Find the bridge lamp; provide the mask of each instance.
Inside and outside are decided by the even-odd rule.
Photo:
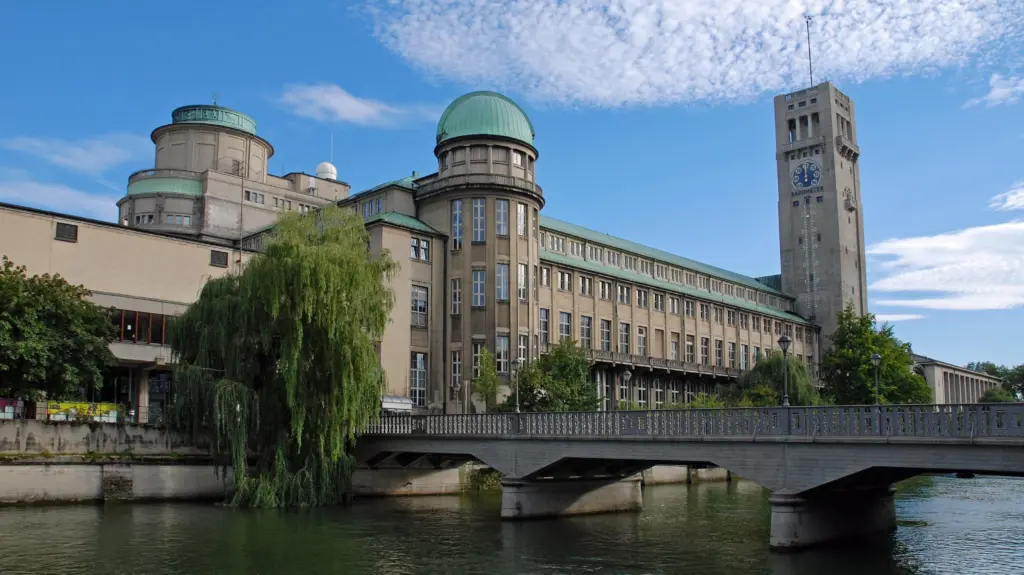
[[[875,398],[875,406],[879,405],[879,368],[881,361],[881,356],[877,353],[872,354],[870,359],[872,364],[874,368]]]
[[[512,375],[515,385],[515,397],[516,413],[520,413],[519,386],[519,379],[518,375],[525,361],[523,357],[519,357],[512,365]]]
[[[622,377],[623,381],[627,390],[627,394],[631,393],[630,392],[629,382],[630,382],[632,375],[630,370],[627,369],[623,372]],[[627,399],[626,408],[628,411],[629,407],[629,399]]]
[[[788,392],[788,350],[792,340],[787,335],[783,334],[778,340],[778,344],[783,353],[784,359],[783,379],[784,381],[784,392],[782,406],[785,407],[790,407]]]

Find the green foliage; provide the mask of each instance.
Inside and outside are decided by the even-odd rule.
[[[74,286],[58,275],[37,275],[29,277],[24,266],[16,266],[4,255],[0,272],[0,397],[14,397],[36,399],[42,394],[51,399],[79,398],[82,389],[98,389],[102,386],[104,369],[115,362],[108,346],[118,332],[108,318],[105,310],[87,301],[91,293],[82,286]]]
[[[526,412],[551,412],[594,411],[598,409],[600,402],[595,384],[591,378],[590,365],[584,350],[577,346],[575,342],[566,340],[552,347],[550,351],[539,359],[524,365],[517,375],[519,390],[520,410]],[[514,391],[499,408],[499,411],[515,411],[515,398]]]
[[[230,457],[237,483],[233,503],[242,506],[271,507],[332,504],[343,499],[347,492],[352,462],[348,455],[357,431],[378,416],[384,381],[375,345],[382,337],[395,297],[386,286],[398,266],[386,252],[376,259],[369,258],[368,237],[361,219],[351,211],[330,207],[311,215],[285,214],[274,229],[263,254],[252,259],[242,273],[207,282],[198,299],[167,331],[175,359],[174,423],[182,428],[213,433],[217,452]],[[250,458],[256,459],[254,469],[247,464]]]
[[[796,406],[821,404],[821,399],[817,390],[808,373],[804,363],[792,357],[784,358],[782,352],[776,352],[762,358],[748,371],[722,391],[723,398],[729,403],[735,405],[764,407],[781,405],[785,387],[784,374],[788,369],[788,389],[790,404]]]
[[[823,359],[821,374],[826,394],[832,403],[839,405],[869,405],[874,403],[874,368],[870,359],[872,354],[877,353],[881,356],[879,371],[879,402],[885,404],[923,404],[932,402],[932,394],[923,376],[913,372],[912,368],[914,363],[909,345],[896,338],[891,325],[886,324],[877,330],[874,314],[856,315],[850,302],[845,309],[838,314],[838,327],[832,338],[831,347]]]
[[[992,362],[971,362],[965,367],[972,370],[982,372],[995,377],[1002,379],[1003,383],[1003,388],[1008,391],[1012,395],[1018,397],[1024,397],[1024,364],[1020,364],[1016,366],[998,365]]]
[[[695,409],[714,409],[727,407],[725,401],[717,396],[705,393],[697,393],[689,403],[687,407]]]
[[[472,390],[484,401],[487,411],[492,411],[497,404],[497,397],[499,390],[499,384],[495,358],[485,346],[481,352],[479,362],[479,374],[473,379]]]
[[[1016,402],[1019,400],[1009,391],[1001,387],[987,389],[980,399],[980,403],[1009,403]]]

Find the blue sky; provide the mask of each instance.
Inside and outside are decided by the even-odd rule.
[[[6,88],[0,91],[0,200],[111,220],[129,173],[152,166],[153,148],[147,137],[177,106],[213,100],[254,116],[259,134],[276,146],[271,172],[310,171],[328,157],[331,134],[340,177],[358,190],[417,171],[430,173],[436,119],[447,103],[468,90],[498,88],[525,107],[537,129],[538,181],[546,188],[546,214],[754,276],[778,272],[777,203],[771,96],[806,85],[804,13],[812,14],[816,78],[832,80],[856,102],[869,262],[869,302],[918,352],[958,364],[977,359],[1024,363],[1020,332],[1024,314],[1024,5],[1017,0],[851,0],[839,1],[745,0],[370,0],[281,2],[264,11],[254,3],[178,1],[172,5],[108,0],[94,3],[53,1],[7,3],[0,30]]]

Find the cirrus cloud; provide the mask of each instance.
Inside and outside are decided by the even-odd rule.
[[[294,114],[323,122],[334,122],[349,123],[365,126],[392,126],[413,121],[418,122],[435,120],[441,115],[443,108],[418,104],[407,105],[391,104],[376,100],[357,97],[335,84],[300,84],[286,87],[280,98],[280,102],[291,110]]]
[[[966,62],[970,56],[997,52],[1007,44],[1017,47],[1024,24],[1024,4],[1017,0],[659,0],[367,0],[378,38],[390,49],[429,73],[468,82],[515,89],[535,99],[609,106],[744,98],[807,84],[805,13],[813,16],[812,33],[816,78],[857,81],[906,73],[919,73]]]

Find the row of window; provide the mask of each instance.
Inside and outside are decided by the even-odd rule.
[[[111,309],[109,313],[110,321],[117,329],[116,341],[144,344],[164,345],[166,341],[166,330],[173,316],[131,310]]]
[[[549,251],[563,253],[601,264],[620,268],[652,277],[658,279],[743,299],[787,311],[791,309],[791,302],[773,295],[687,270],[673,267],[626,253],[621,253],[599,245],[590,244],[544,231],[541,235],[541,245]]]
[[[488,150],[493,151],[492,163],[507,164],[511,154],[511,162],[513,166],[525,168],[529,174],[534,172],[534,159],[517,150],[494,146],[470,146],[468,154],[471,163],[484,163],[488,161]],[[460,165],[465,163],[467,155],[466,148],[455,148],[449,152],[443,152],[439,158],[440,169],[445,170],[451,165]]]
[[[266,198],[265,193],[247,190],[244,190],[243,195],[245,201],[256,204],[262,205],[266,205]],[[274,208],[290,211],[292,210],[292,201],[272,196]],[[298,203],[298,211],[301,213],[306,213],[314,208],[314,206],[302,203]]]
[[[487,199],[483,198],[472,198],[471,203],[471,216],[472,232],[471,241],[475,243],[482,243],[486,241]],[[463,199],[451,201],[452,214],[451,225],[452,250],[461,250],[463,243]],[[510,221],[510,201],[506,199],[495,199],[494,204],[495,232],[498,237],[508,237]],[[524,203],[517,203],[516,223],[517,235],[526,237],[528,233],[527,211],[529,207]]]
[[[191,215],[171,214],[165,214],[164,219],[164,223],[168,225],[183,225],[187,226],[191,225]],[[135,225],[150,225],[159,221],[154,214],[150,213],[148,214],[139,214],[135,215]]]

